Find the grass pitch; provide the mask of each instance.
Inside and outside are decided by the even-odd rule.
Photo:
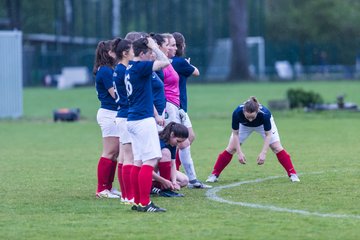
[[[298,184],[291,183],[273,154],[269,151],[265,165],[256,166],[256,157],[263,143],[258,135],[252,135],[242,148],[248,159],[247,165],[240,165],[235,158],[224,171],[215,187],[248,181],[250,183],[222,189],[216,195],[225,201],[219,202],[207,198],[205,190],[182,189],[185,198],[153,198],[154,203],[169,210],[163,214],[132,212],[128,206],[121,205],[117,200],[95,199],[97,161],[101,150],[101,134],[96,122],[96,112],[99,105],[93,88],[80,88],[60,91],[53,89],[24,89],[24,118],[15,121],[7,120],[0,121],[0,220],[0,239],[359,239],[360,209],[358,205],[360,197],[360,161],[359,122],[360,113],[340,112],[305,113],[300,110],[274,113],[283,145],[291,155],[301,180]],[[353,81],[335,82],[255,83],[235,84],[189,85],[189,113],[197,137],[191,149],[199,180],[205,180],[211,171],[218,154],[226,147],[231,129],[231,115],[234,108],[250,96],[255,95],[265,106],[269,100],[285,98],[286,89],[299,87],[320,93],[327,102],[335,102],[337,95],[346,93],[345,100],[360,104],[360,83]],[[53,123],[52,110],[62,107],[79,107],[81,111],[81,121],[74,123]],[[295,212],[281,212],[238,205],[240,203],[289,209]],[[320,216],[300,214],[295,210],[324,214]],[[272,176],[277,178],[256,182],[250,182],[257,179],[265,179]]]

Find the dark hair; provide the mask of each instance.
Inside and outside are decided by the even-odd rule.
[[[160,46],[162,46],[163,43],[165,43],[165,39],[164,36],[160,35],[162,34],[154,33],[150,33],[150,35],[149,33],[150,37],[154,39],[156,43]]]
[[[142,38],[140,38],[134,41],[133,44],[134,56],[137,57],[139,56],[142,51],[145,55],[149,50],[149,49],[147,45],[148,43],[148,39],[144,37]]]
[[[251,96],[244,104],[244,111],[249,113],[258,112],[259,108],[259,104],[260,105],[257,99],[255,98],[257,97]]]
[[[125,39],[130,41],[133,42],[139,39],[140,38],[145,37],[147,34],[143,32],[138,32],[132,31],[134,32],[130,32],[126,34]]]
[[[174,137],[183,138],[188,138],[189,134],[187,127],[181,124],[173,122],[170,122],[159,134],[160,139],[164,140],[167,143],[169,143],[169,138],[170,140],[171,133],[173,133]]]
[[[180,33],[179,32],[175,32],[172,34],[176,42],[176,46],[177,48],[175,56],[182,57],[180,56],[184,56],[185,52],[185,40],[184,36]]]
[[[96,75],[97,72],[99,67],[102,66],[106,66],[113,67],[115,63],[115,59],[114,58],[110,56],[108,52],[112,49],[112,40],[109,40],[105,41],[100,41],[97,46],[95,54],[95,58],[93,70],[93,74]]]
[[[113,41],[112,50],[116,55],[117,61],[122,60],[124,51],[127,52],[131,49],[131,41],[125,39],[117,38],[114,40]]]

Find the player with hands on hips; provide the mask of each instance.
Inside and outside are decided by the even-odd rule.
[[[261,151],[257,157],[257,164],[260,165],[264,164],[266,159],[266,154],[269,148],[275,153],[279,163],[283,166],[292,182],[298,182],[300,181],[294,168],[290,156],[282,146],[280,140],[279,134],[273,117],[270,111],[259,103],[256,97],[250,97],[246,102],[235,109],[232,116],[232,133],[227,147],[218,157],[211,175],[208,177],[207,182],[216,182],[221,173],[230,162],[233,154],[237,154],[238,159],[241,164],[246,164],[246,158],[242,150],[241,146],[250,135],[254,131],[258,133],[263,137],[264,141]]]
[[[127,120],[127,127],[132,140],[132,148],[134,160],[134,164],[131,171],[131,183],[134,194],[134,205],[131,209],[143,212],[164,212],[166,210],[155,205],[150,199],[150,193],[152,185],[152,174],[154,168],[162,157],[158,133],[154,116],[153,96],[151,83],[152,79],[152,73],[161,69],[169,65],[170,63],[166,56],[162,53],[153,39],[148,37],[140,38],[133,42],[134,58],[129,63],[125,73],[125,81],[129,106]],[[156,60],[152,61],[152,55],[153,51],[156,55]]]

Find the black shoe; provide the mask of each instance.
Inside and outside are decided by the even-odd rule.
[[[133,205],[131,208],[131,210],[137,211],[138,209],[138,205]]]
[[[159,194],[161,191],[162,190],[156,187],[152,187],[150,194],[156,195],[160,195]]]
[[[137,211],[140,212],[166,212],[166,209],[161,208],[157,206],[152,202],[151,201],[148,205],[143,207],[140,204],[137,208]]]
[[[161,190],[159,194],[160,196],[165,197],[184,197],[184,194],[178,193],[167,189],[165,190]]]

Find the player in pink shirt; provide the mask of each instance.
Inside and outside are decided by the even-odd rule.
[[[180,77],[171,64],[163,69],[164,75],[164,82],[165,94],[167,101],[166,105],[165,124],[166,125],[171,122],[174,122],[182,124],[181,115],[181,111],[184,112],[180,107],[180,92],[179,81]],[[190,142],[188,139],[182,143],[178,145],[179,151],[179,155],[181,163],[184,168],[189,180],[188,188],[211,188],[211,186],[204,184],[198,180],[196,174],[191,154],[190,147]],[[164,37],[168,38],[168,50],[167,55],[170,60],[175,56],[177,48],[175,39],[172,34],[163,34]]]

